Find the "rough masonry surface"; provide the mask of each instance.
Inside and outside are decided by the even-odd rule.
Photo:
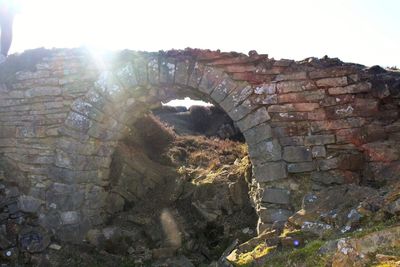
[[[245,136],[253,166],[253,186],[257,188],[255,196],[260,230],[278,221],[285,221],[301,203],[301,198],[307,190],[318,190],[331,185],[354,183],[378,186],[389,180],[399,179],[400,169],[400,73],[387,71],[377,66],[370,68],[326,57],[322,59],[310,58],[297,62],[290,60],[275,60],[251,51],[248,55],[215,51],[190,49],[155,53],[126,51],[96,57],[84,49],[38,49],[12,56],[0,68],[0,167],[6,180],[17,185],[24,195],[20,197],[19,205],[24,211],[37,213],[41,224],[62,239],[79,242],[91,228],[103,223],[109,215],[105,207],[110,193],[109,169],[112,155],[119,141],[129,133],[131,124],[149,110],[169,100],[187,96],[212,102],[222,108],[235,122]]]

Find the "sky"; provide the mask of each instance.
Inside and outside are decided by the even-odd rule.
[[[183,49],[187,47],[248,53],[251,49],[275,59],[285,58],[299,60],[309,57],[337,57],[346,62],[360,63],[365,65],[400,66],[400,0],[249,0],[243,1],[233,0],[90,0],[24,0],[20,13],[15,19],[13,44],[11,53],[39,47],[71,47],[86,46],[90,48],[112,50],[126,49],[152,51],[175,49]]]

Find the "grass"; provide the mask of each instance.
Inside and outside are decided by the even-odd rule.
[[[229,180],[229,176],[243,176],[248,180],[250,176],[249,171],[251,163],[247,155],[247,145],[245,144],[229,140],[213,139],[207,138],[203,136],[178,136],[173,143],[174,148],[167,152],[168,156],[173,164],[177,167],[179,174],[184,175],[190,179],[193,184],[198,185],[217,182],[222,182]]]
[[[385,247],[380,249],[373,253],[373,255],[369,255],[371,259],[372,258],[376,258],[374,257],[378,254],[381,254],[393,256],[400,257],[400,247],[396,246],[398,247]],[[373,262],[368,266],[371,267],[397,267],[400,265],[393,260],[387,260],[389,261],[380,262],[380,263]]]
[[[314,240],[309,243],[302,248],[294,249],[287,251],[277,253],[270,258],[265,266],[266,267],[276,267],[299,266],[303,266],[322,267],[327,265],[328,259],[328,255],[321,255],[317,252],[325,242],[320,240]]]
[[[354,238],[359,238],[371,233],[383,230],[391,226],[398,224],[399,220],[398,216],[394,216],[386,220],[378,222],[374,222],[370,221],[364,223],[360,229],[360,230],[344,234],[339,237],[343,238],[347,238],[345,237]]]

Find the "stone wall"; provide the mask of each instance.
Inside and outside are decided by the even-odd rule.
[[[118,141],[132,131],[128,126],[147,111],[163,102],[183,96],[211,101],[222,108],[233,120],[245,136],[253,166],[255,196],[260,229],[269,226],[276,221],[284,221],[300,204],[302,195],[308,190],[317,190],[334,184],[357,183],[376,186],[397,178],[400,171],[400,73],[386,71],[378,67],[366,68],[360,65],[344,63],[337,59],[325,58],[321,59],[311,58],[298,62],[290,60],[275,60],[251,51],[248,56],[243,54],[191,49],[153,53],[127,51],[99,56],[82,49],[61,49],[49,50],[39,49],[12,56],[0,68],[0,163],[6,180],[17,185],[34,207],[42,225],[51,230],[61,239],[79,241],[91,227],[102,223],[106,217],[105,208],[111,158]]]

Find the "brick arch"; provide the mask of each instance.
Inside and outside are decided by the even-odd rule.
[[[127,132],[131,123],[145,112],[155,105],[183,95],[204,100],[210,101],[219,106],[230,116],[244,134],[247,142],[252,160],[264,164],[262,172],[256,172],[256,176],[260,176],[261,181],[281,179],[286,178],[287,174],[286,167],[281,158],[281,149],[277,139],[272,137],[271,129],[268,124],[269,116],[266,108],[254,105],[248,99],[255,87],[245,81],[236,81],[221,68],[207,65],[192,58],[185,57],[181,58],[169,57],[162,54],[154,54],[143,56],[136,53],[129,54],[128,59],[126,54],[122,60],[116,60],[112,63],[112,67],[101,71],[92,88],[85,95],[74,100],[64,124],[60,129],[62,136],[57,142],[54,169],[59,170],[59,174],[67,176],[63,183],[73,187],[75,192],[80,192],[83,197],[81,203],[60,214],[71,213],[78,214],[79,220],[78,224],[94,225],[102,222],[102,215],[99,211],[105,203],[106,193],[103,187],[108,185],[108,177],[111,158],[117,143]],[[263,158],[264,153],[258,146],[261,142],[269,140],[264,144],[272,155]],[[73,202],[72,195],[68,202]]]
[[[108,184],[110,158],[118,141],[126,134],[126,126],[142,112],[163,100],[172,98],[182,93],[212,101],[224,109],[240,128],[246,138],[253,166],[255,193],[260,230],[276,221],[286,220],[293,210],[300,207],[302,195],[309,190],[318,190],[323,187],[352,182],[378,185],[397,178],[400,171],[400,116],[400,76],[398,72],[391,72],[375,67],[369,69],[359,65],[344,63],[337,59],[320,59],[310,58],[303,61],[275,60],[253,52],[249,55],[192,49],[154,53],[124,51],[107,57],[106,68],[100,68],[88,53],[79,49],[61,50],[30,52],[8,60],[12,65],[0,65],[0,156],[9,159],[13,168],[9,178],[27,188],[28,199],[40,204],[39,217],[43,225],[56,231],[62,239],[79,240],[91,226],[101,223],[103,218],[102,209],[106,194],[104,188]]]

